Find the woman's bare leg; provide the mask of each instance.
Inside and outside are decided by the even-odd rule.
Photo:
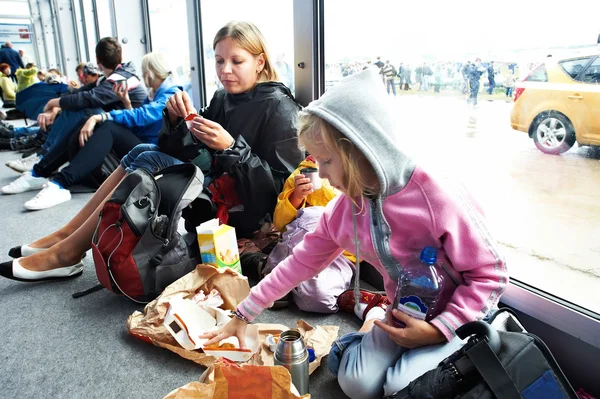
[[[79,262],[85,252],[91,248],[91,241],[98,222],[98,214],[103,206],[102,202],[97,208],[79,228],[63,240],[57,243],[47,250],[25,257],[19,259],[19,264],[24,268],[33,271],[44,271],[73,265]],[[109,194],[106,199],[110,198]]]
[[[93,196],[79,212],[64,226],[53,233],[28,245],[34,248],[50,248],[71,235],[77,230],[93,215],[96,222],[97,216],[103,204],[109,199],[113,192],[126,175],[125,171],[120,165],[105,181],[96,192]]]

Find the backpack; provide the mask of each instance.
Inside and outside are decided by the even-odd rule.
[[[187,245],[177,230],[182,211],[186,207],[201,193],[203,186],[203,174],[195,165],[187,163],[168,167],[153,175],[143,169],[139,169],[126,176],[103,207],[92,240],[92,251],[97,276],[101,286],[116,293],[121,294],[138,303],[146,303],[155,298],[170,284],[194,269],[198,262],[189,254]],[[86,295],[87,291],[76,296]]]
[[[488,323],[481,321],[467,323],[456,330],[457,335],[463,339],[471,337],[463,347],[441,362],[436,369],[431,370],[412,382],[401,391],[387,397],[391,399],[425,398],[500,399],[542,399],[553,398],[578,399],[577,395],[559,366],[549,349],[539,337],[526,332],[516,315],[509,308],[503,308],[494,313]]]

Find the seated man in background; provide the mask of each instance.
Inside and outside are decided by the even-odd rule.
[[[113,90],[114,81],[128,81],[128,92],[131,103],[131,107],[136,108],[142,105],[147,95],[146,91],[136,74],[132,63],[123,63],[121,46],[116,38],[108,37],[100,40],[96,47],[96,54],[97,62],[104,74],[97,85],[89,84],[70,94],[48,101],[44,109],[37,119],[42,132],[46,132],[51,124],[52,129],[46,138],[41,153],[46,153],[63,138],[69,136],[79,129],[88,118],[92,115],[117,109],[123,109],[124,106],[119,96]],[[44,161],[41,155],[34,154],[24,159],[10,162],[8,166],[16,170],[31,170],[36,163]],[[18,179],[23,191],[42,189],[43,183],[44,179],[33,179],[36,178],[29,173]]]

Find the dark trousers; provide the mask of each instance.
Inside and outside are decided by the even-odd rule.
[[[470,98],[469,96],[468,102],[474,104],[472,105],[477,105],[477,98],[480,85],[479,81],[470,81]]]
[[[513,93],[513,88],[511,87],[507,87],[506,90],[506,95],[507,97],[511,97]]]
[[[112,149],[120,159],[137,145],[143,143],[131,130],[114,122],[108,121],[98,126],[83,148],[79,148],[79,135],[82,124],[78,127],[70,137],[65,137],[46,154],[38,164],[34,165],[34,171],[39,176],[48,177],[71,158],[69,165],[61,170],[53,179],[64,188],[68,188],[79,182],[101,165],[104,159]]]
[[[489,81],[488,94],[490,94],[491,95],[495,86],[495,79],[491,78]]]

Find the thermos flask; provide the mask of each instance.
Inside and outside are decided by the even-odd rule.
[[[291,375],[292,382],[298,391],[300,395],[309,394],[309,361],[307,349],[300,333],[296,330],[289,330],[281,333],[274,355],[274,364],[282,366],[288,369]]]

